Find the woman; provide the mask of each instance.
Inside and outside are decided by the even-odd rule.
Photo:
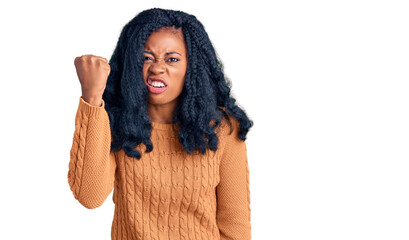
[[[249,177],[245,138],[252,123],[230,94],[230,84],[224,75],[222,65],[202,24],[193,16],[183,12],[155,8],[141,12],[124,26],[110,61],[98,56],[84,55],[75,59],[75,64],[82,89],[82,94],[76,116],[73,143],[70,153],[68,181],[75,198],[84,206],[91,209],[101,205],[114,188],[113,198],[115,209],[111,232],[112,239],[250,239],[250,202]]]

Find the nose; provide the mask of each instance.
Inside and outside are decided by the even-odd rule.
[[[163,60],[157,60],[153,62],[152,62],[149,68],[150,71],[155,74],[159,74],[165,72],[165,64]]]

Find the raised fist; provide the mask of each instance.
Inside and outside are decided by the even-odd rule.
[[[101,57],[88,54],[89,55],[83,55],[75,58],[74,62],[79,80],[81,84],[82,94],[82,98],[87,102],[92,105],[97,106],[101,106],[102,102],[102,96],[106,86],[107,79],[109,75],[111,69],[106,58]]]

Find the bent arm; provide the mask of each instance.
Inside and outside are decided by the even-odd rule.
[[[231,135],[225,136],[222,158],[219,167],[220,181],[216,188],[217,200],[217,221],[220,232],[221,240],[246,240],[251,239],[251,226],[250,222],[251,218],[249,181],[249,172],[247,154],[246,144],[238,138],[237,124],[233,124],[234,130]]]
[[[73,193],[75,198],[85,207],[91,209],[101,206],[111,192],[114,186],[116,166],[115,153],[110,151],[111,139],[111,134],[108,115],[104,107],[106,103],[102,102],[102,106],[99,107],[88,104],[81,96],[75,120],[75,128],[72,147],[70,151],[70,158],[68,176],[68,180],[70,188]]]

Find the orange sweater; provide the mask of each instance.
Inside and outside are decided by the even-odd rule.
[[[170,124],[152,123],[151,139],[154,147],[152,152],[146,154],[144,145],[137,146],[142,155],[140,160],[128,157],[122,149],[117,152],[110,152],[111,135],[108,115],[105,109],[105,102],[99,107],[88,104],[81,96],[75,120],[75,129],[69,162],[68,181],[75,198],[84,206],[90,209],[100,207],[114,188],[113,199],[115,209],[111,232],[111,239],[125,239],[129,240],[146,239],[247,239],[251,239],[249,173],[245,141],[238,140],[237,131],[237,120],[231,119],[235,130],[229,135],[230,129],[225,120],[219,135],[219,146],[216,152],[209,150],[204,154],[186,154]]]

